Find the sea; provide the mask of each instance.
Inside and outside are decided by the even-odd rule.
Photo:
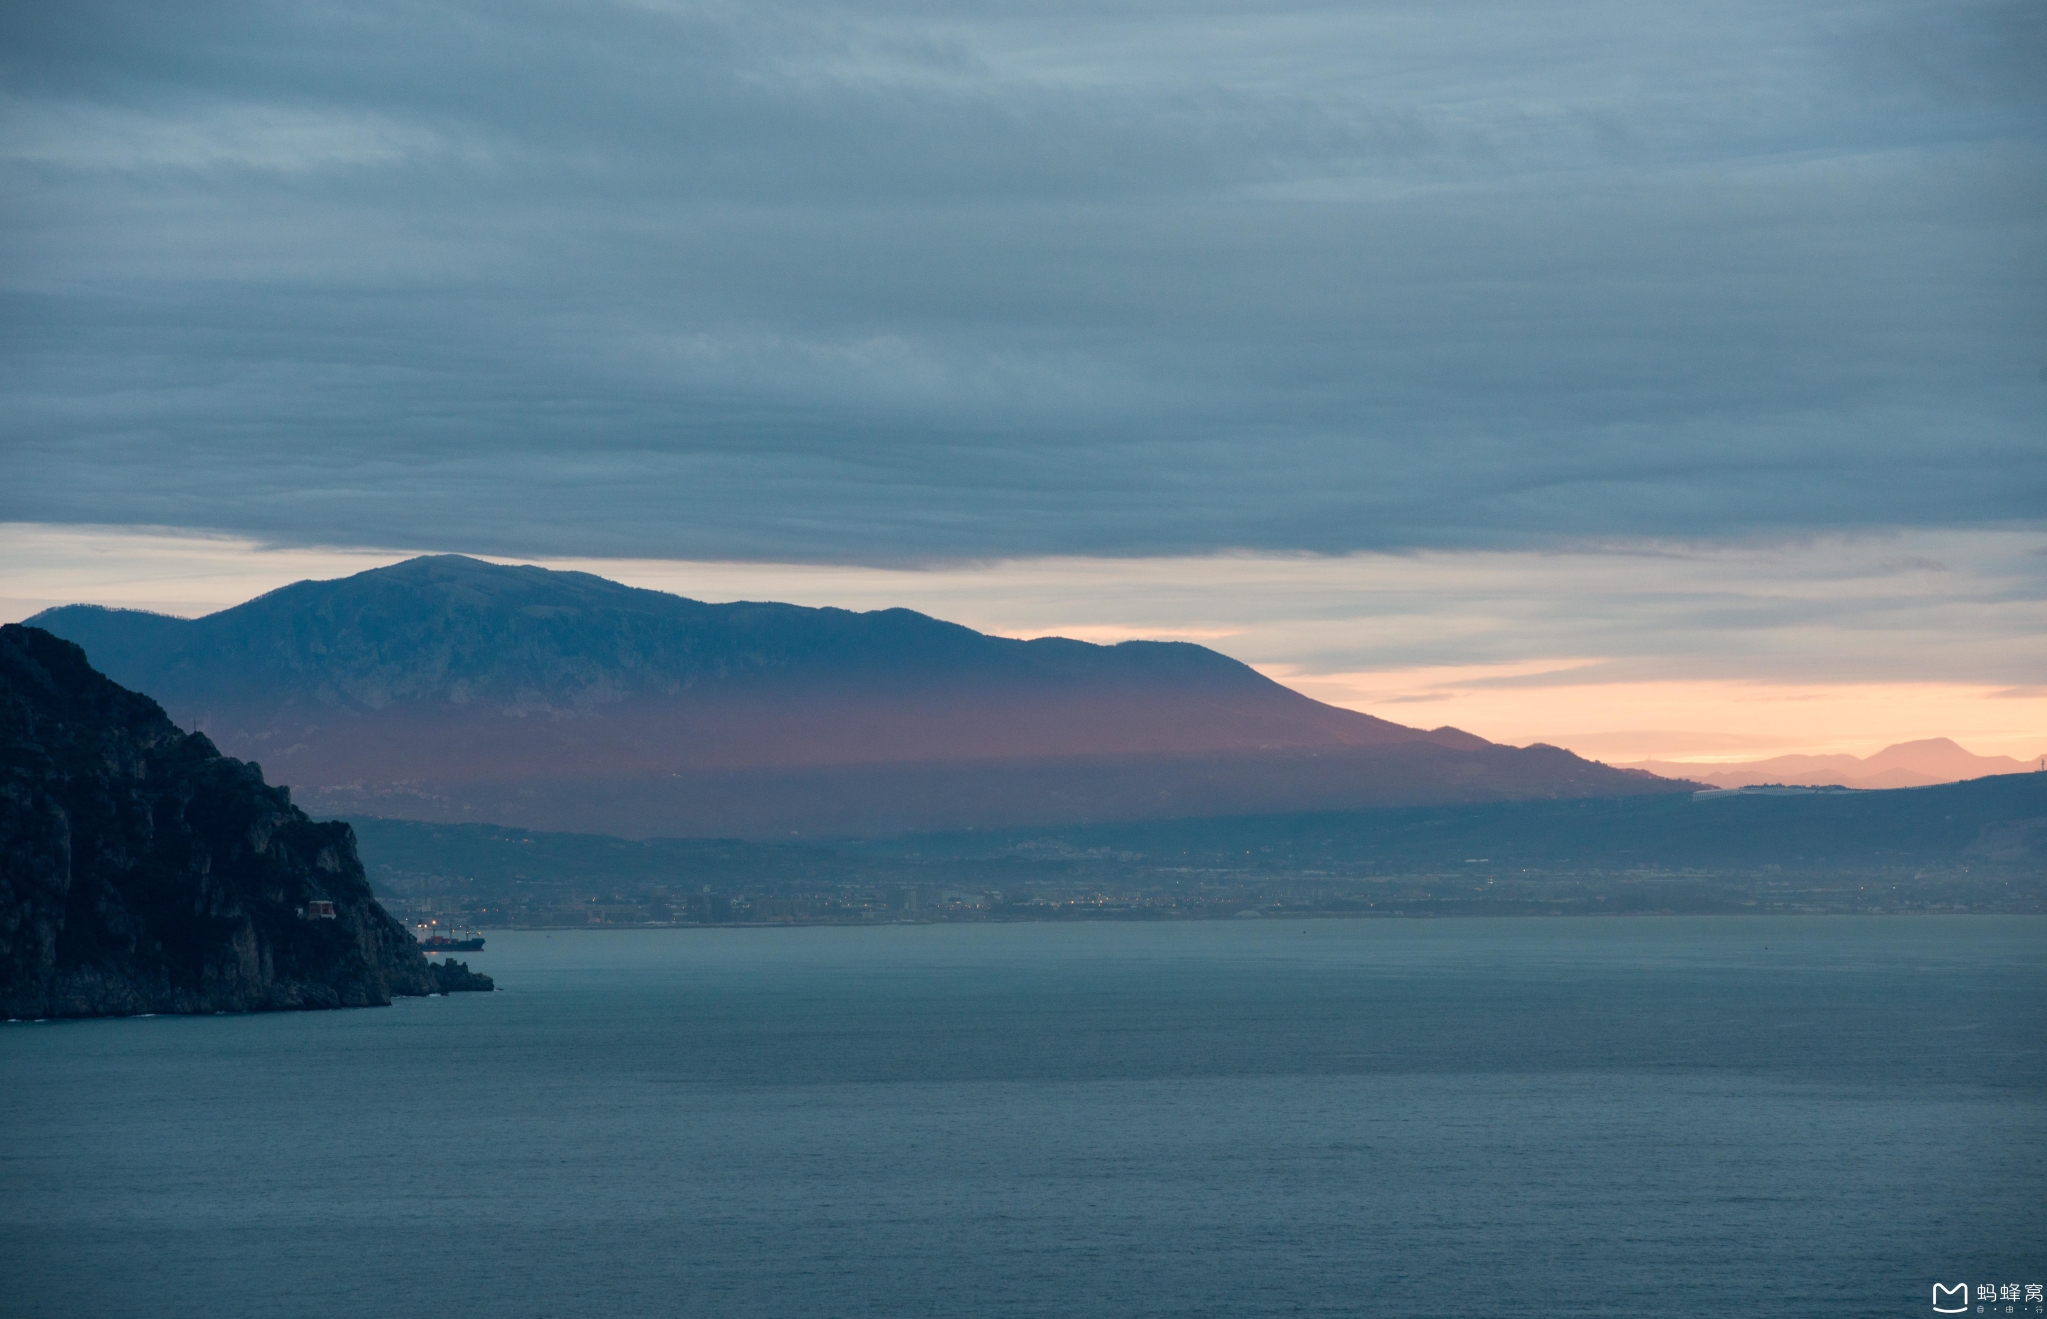
[[[0,1312],[10,1316],[802,1316],[1929,1316],[1933,1284],[1971,1286],[1969,1313],[2047,1313],[2038,1303],[1975,1309],[1975,1289],[2047,1283],[2047,917],[1954,915],[1038,923],[492,932],[472,961],[500,989],[352,1011],[10,1024],[0,1028]]]

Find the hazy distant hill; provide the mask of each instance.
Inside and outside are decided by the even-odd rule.
[[[353,822],[372,872],[479,876],[560,884],[650,883],[735,885],[754,880],[817,883],[882,875],[876,866],[890,859],[931,863],[996,860],[1054,864],[1104,858],[1147,866],[1363,873],[1462,868],[1619,871],[1652,867],[1720,871],[1825,867],[1847,872],[1887,867],[1979,865],[2047,873],[2047,774],[2024,774],[1925,789],[1800,795],[1674,795],[1461,804],[1414,808],[1112,823],[1039,830],[951,831],[829,846],[759,843],[714,839],[627,839],[467,824],[441,824],[372,818]]]
[[[930,834],[827,846],[700,839],[637,840],[470,824],[356,818],[363,856],[379,895],[415,913],[493,925],[814,920],[1162,919],[1267,914],[1487,914],[1654,911],[2036,911],[2047,909],[2047,774],[2019,774],[1931,788],[1872,792],[1691,794],[1533,801]]]
[[[1824,869],[1845,873],[1914,866],[1977,866],[2047,875],[2047,773],[2023,773],[1917,789],[1788,794],[1744,793],[1490,803],[1358,812],[1329,812],[1152,823],[1128,822],[1057,829],[957,832],[905,837],[866,845],[865,854],[913,857],[977,858],[1109,854],[1142,857],[1152,864],[1313,869],[1371,866],[1397,870],[1448,868],[1625,870],[1648,867],[1730,872],[1763,869]]]
[[[2036,764],[2004,756],[1976,756],[1946,737],[1895,744],[1867,758],[1844,754],[1812,756],[1788,755],[1758,761],[1703,765],[1658,761],[1636,762],[1627,766],[1671,778],[1685,777],[1727,788],[1773,783],[1812,786],[1835,784],[1864,790],[1924,786],[2033,770]]]
[[[861,613],[766,603],[707,604],[588,576],[438,555],[327,582],[302,582],[195,621],[80,605],[45,611],[35,623],[84,646],[96,665],[297,789],[303,802],[324,811],[646,835],[884,834],[908,830],[1473,800],[1672,791],[1676,785],[1594,764],[1553,748],[1502,748],[1456,729],[1418,730],[1313,701],[1212,650],[1183,643],[1000,639],[902,609]]]

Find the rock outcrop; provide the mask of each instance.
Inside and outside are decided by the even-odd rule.
[[[494,983],[490,976],[471,971],[467,964],[457,961],[447,960],[439,962],[430,962],[428,967],[436,992],[445,993],[471,991],[490,991],[494,989]]]
[[[0,1014],[10,1018],[277,1010],[387,1005],[393,996],[491,988],[490,979],[458,965],[433,966],[406,931],[373,900],[348,824],[315,822],[291,804],[288,788],[266,785],[258,766],[222,756],[203,734],[181,732],[156,703],[96,673],[79,647],[32,626],[0,626]]]

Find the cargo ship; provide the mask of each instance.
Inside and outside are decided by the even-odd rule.
[[[435,929],[439,921],[427,921],[415,926],[416,937],[422,950],[429,953],[450,952],[478,952],[484,949],[484,938],[473,928],[458,930],[454,936],[442,933]]]

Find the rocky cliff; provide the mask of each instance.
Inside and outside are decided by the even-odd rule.
[[[287,788],[265,785],[259,766],[223,757],[203,734],[180,731],[154,701],[117,685],[91,668],[81,648],[34,627],[0,626],[0,1014],[11,1018],[301,1009],[388,1004],[392,996],[491,988],[491,981],[458,965],[434,966],[372,897],[347,823],[316,823],[292,805]]]

